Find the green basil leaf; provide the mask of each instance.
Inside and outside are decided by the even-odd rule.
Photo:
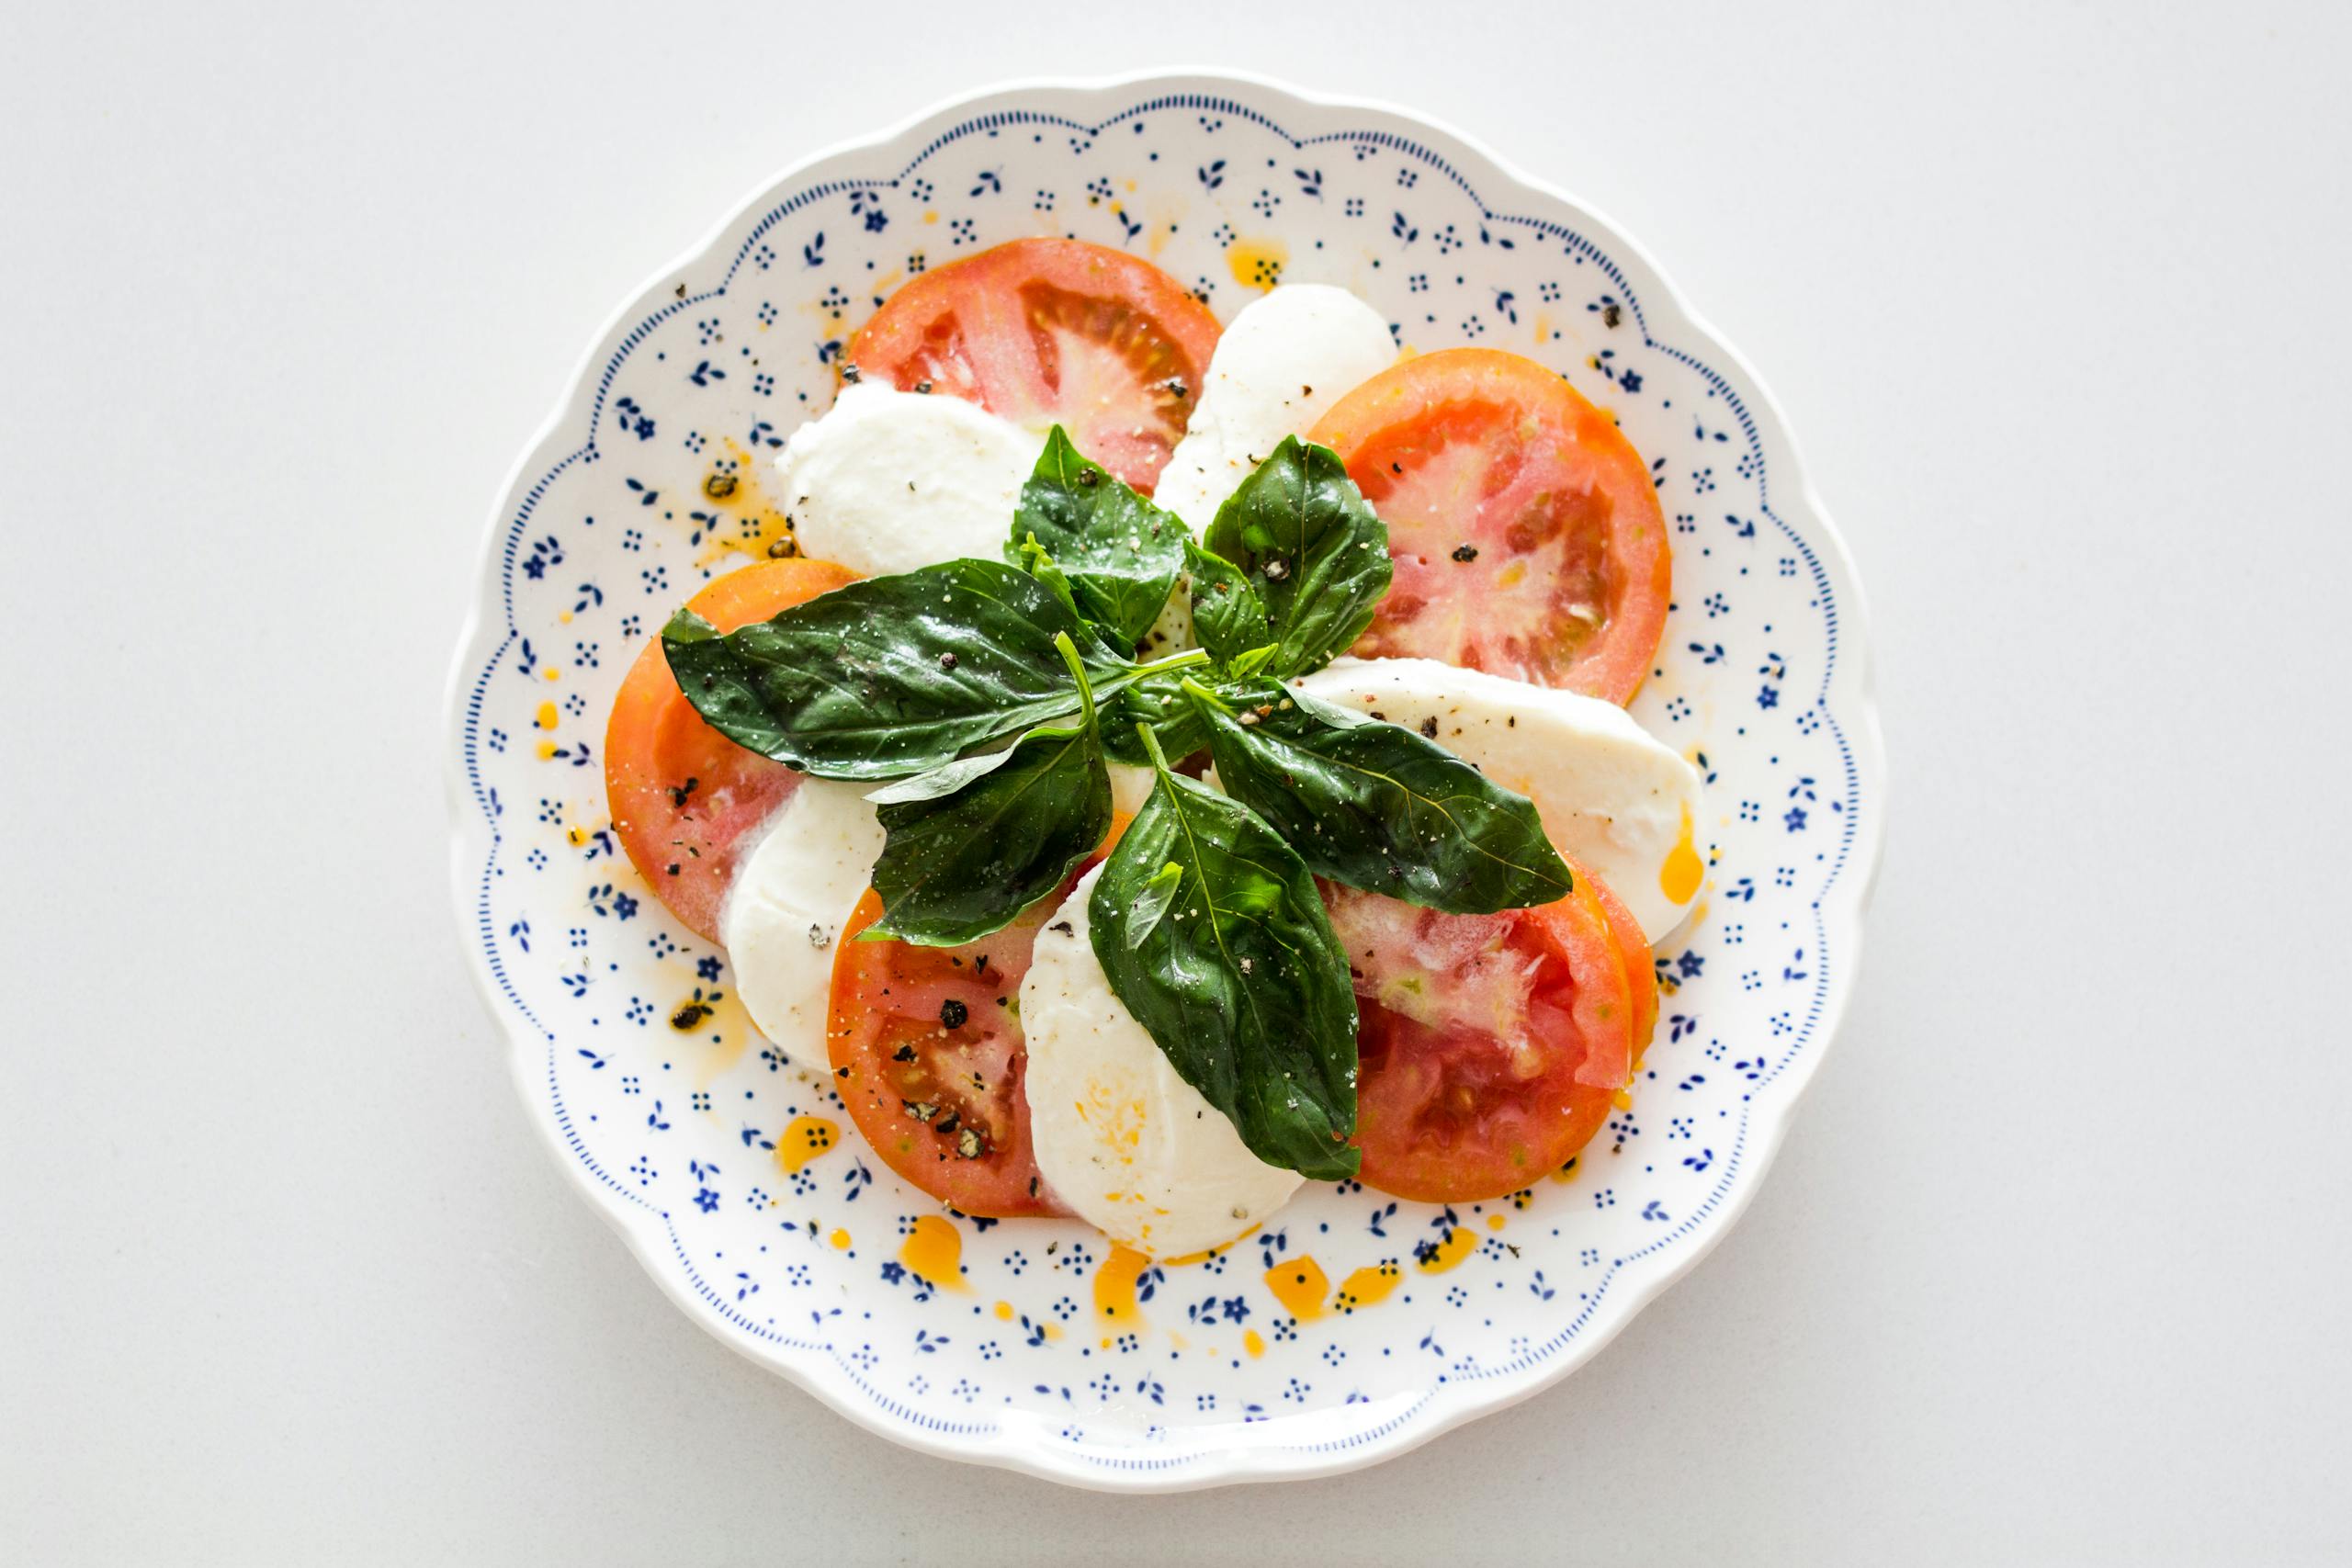
[[[1348,649],[1366,628],[1393,576],[1385,527],[1350,479],[1340,458],[1331,450],[1287,436],[1225,502],[1202,541],[1208,550],[1238,567],[1263,604],[1272,634],[1245,637],[1239,647],[1279,642],[1272,671],[1283,676],[1310,672]],[[1202,601],[1196,585],[1194,600],[1197,623]],[[1204,632],[1203,646],[1216,647]]]
[[[825,778],[880,780],[913,775],[1073,711],[1078,703],[1054,642],[1057,634],[1071,637],[1087,653],[1087,668],[1099,695],[1111,695],[1136,679],[1136,666],[1102,649],[1067,604],[1035,576],[1000,562],[967,559],[852,583],[763,621],[721,636],[690,612],[681,611],[662,634],[665,653],[682,691],[705,719],[740,745]]]
[[[1007,558],[1019,565],[1032,538],[1067,572],[1080,611],[1129,649],[1140,641],[1165,606],[1182,564],[1189,535],[1182,520],[1152,505],[1117,478],[1080,454],[1057,424],[1023,491],[1006,548]]]
[[[1333,705],[1272,682],[1222,682],[1215,694],[1188,680],[1187,693],[1208,726],[1210,748],[1222,788],[1261,816],[1317,874],[1420,906],[1453,913],[1484,913],[1551,902],[1571,891],[1571,872],[1546,837],[1532,802],[1487,780],[1478,770],[1411,729]]]
[[[1157,1042],[1179,1074],[1231,1119],[1246,1145],[1268,1163],[1327,1180],[1355,1175],[1357,1015],[1349,970],[1308,868],[1280,834],[1241,803],[1170,772],[1157,755],[1155,788],[1108,861],[1090,899],[1091,940],[1115,995]],[[1171,896],[1159,891],[1170,863],[1179,867]]]
[[[1264,604],[1242,570],[1228,559],[1196,544],[1187,547],[1187,574],[1190,579],[1190,599],[1195,638],[1221,663],[1226,663],[1248,650],[1274,642]]]
[[[1110,760],[1132,766],[1148,766],[1151,759],[1136,728],[1139,725],[1149,727],[1166,756],[1182,760],[1207,746],[1207,726],[1182,693],[1180,671],[1169,671],[1144,676],[1103,705],[1104,744]]]
[[[877,814],[888,839],[871,874],[884,910],[865,934],[933,946],[957,946],[1001,930],[1035,901],[1053,893],[1109,830],[1112,818],[1111,789],[1091,696],[1074,644],[1065,636],[1057,645],[1074,680],[1082,716],[1077,724],[1037,728],[956,789],[924,798],[885,802]]]

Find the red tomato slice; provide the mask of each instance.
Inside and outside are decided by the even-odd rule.
[[[845,358],[863,375],[881,377],[900,390],[930,389],[971,400],[1011,421],[1038,428],[1060,423],[1082,453],[1148,494],[1189,421],[1220,329],[1212,313],[1168,275],[1137,256],[1076,240],[1040,238],[1008,243],[912,278],[853,337]]]
[[[1085,871],[1109,852],[1128,820],[1116,815],[1109,837],[1054,897],[1042,901],[1013,924],[978,942],[956,948],[923,947],[890,940],[854,941],[882,914],[880,896],[868,889],[844,926],[833,969],[828,1041],[837,1091],[866,1140],[894,1171],[916,1187],[970,1216],[1013,1217],[1066,1213],[1042,1185],[1034,1154],[1024,1092],[1025,1044],[1017,1014],[1019,989],[1032,961],[1035,935]]]
[[[1395,570],[1393,587],[1353,651],[1363,657],[1425,657],[1623,703],[1631,699],[1649,668],[1662,635],[1670,595],[1670,548],[1649,469],[1612,421],[1539,363],[1498,350],[1455,349],[1407,359],[1350,392],[1317,423],[1310,439],[1333,448],[1388,528]]]
[[[1632,912],[1605,884],[1572,859],[1568,859],[1574,876],[1589,888],[1601,907],[1626,972],[1631,995],[1631,1066],[1636,1069],[1652,1040],[1659,1010],[1657,987],[1652,951]]]
[[[677,687],[657,637],[642,649],[616,694],[605,734],[605,782],[614,830],[635,867],[662,903],[696,934],[717,942],[720,907],[733,877],[743,837],[769,817],[797,784],[801,775],[729,739],[706,723]],[[854,574],[831,562],[791,558],[754,563],[710,582],[687,605],[723,631],[767,618],[854,580]]]
[[[1488,915],[1450,915],[1327,883],[1323,890],[1335,931],[1348,953],[1359,1004],[1359,1134],[1363,1183],[1400,1197],[1442,1203],[1504,1197],[1565,1163],[1598,1132],[1629,1075],[1634,1007],[1620,950],[1589,880],[1580,879],[1576,892],[1550,905]]]

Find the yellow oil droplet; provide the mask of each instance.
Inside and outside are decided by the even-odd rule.
[[[993,1309],[995,1316],[1001,1321],[1011,1321],[1015,1315],[1014,1309],[1010,1302],[1000,1300],[995,1304]]]
[[[1276,239],[1238,240],[1227,249],[1227,265],[1235,279],[1246,287],[1270,291],[1278,282],[1289,254],[1286,246]]]
[[[1532,327],[1535,343],[1540,345],[1550,342],[1555,335],[1552,320],[1547,312],[1537,311],[1532,317]]]
[[[1611,1099],[1613,1107],[1619,1111],[1629,1110],[1633,1104],[1633,1100],[1629,1091],[1621,1089],[1612,1092]]]
[[[1402,1276],[1397,1260],[1385,1259],[1378,1264],[1357,1269],[1343,1280],[1333,1303],[1344,1315],[1384,1301],[1396,1288]]]
[[[938,220],[939,213],[935,210],[928,210],[923,214],[922,220],[925,224],[935,224]]]
[[[796,1173],[833,1147],[839,1140],[839,1126],[829,1119],[802,1115],[791,1121],[777,1138],[775,1155],[776,1163],[787,1174]]]
[[[1314,1258],[1303,1256],[1281,1262],[1265,1272],[1264,1280],[1272,1295],[1295,1317],[1303,1321],[1321,1316],[1329,1281]]]
[[[549,682],[557,681],[560,675],[560,670],[557,667],[551,665],[544,668],[542,671],[543,678]]]
[[[1662,864],[1659,878],[1660,889],[1669,900],[1677,904],[1688,903],[1698,890],[1703,876],[1703,867],[1695,847],[1691,813],[1687,804],[1682,808],[1679,839]]]
[[[574,613],[570,610],[565,610],[559,613],[559,619],[560,623],[568,625],[574,620]]]
[[[1500,1213],[1494,1213],[1487,1216],[1487,1224],[1489,1230],[1498,1232],[1505,1228],[1506,1223],[1506,1217]]]
[[[553,760],[558,750],[554,740],[541,740],[536,749],[537,757],[542,761]]]
[[[1428,1255],[1418,1259],[1418,1266],[1423,1272],[1432,1274],[1447,1271],[1461,1263],[1477,1247],[1477,1239],[1474,1233],[1464,1227],[1456,1227],[1449,1230],[1444,1239]]]
[[[1038,1325],[1046,1339],[1050,1342],[1061,1339],[1063,1332],[1059,1325],[1048,1322]]]
[[[577,848],[585,844],[588,838],[587,829],[576,825],[567,827],[565,833],[566,840],[571,846]]]
[[[1092,1295],[1099,1322],[1123,1329],[1137,1326],[1142,1324],[1136,1294],[1137,1284],[1143,1272],[1150,1264],[1149,1258],[1122,1245],[1114,1245],[1092,1280]]]
[[[557,728],[559,721],[559,712],[556,705],[551,700],[541,704],[537,711],[536,721],[538,728],[548,730],[552,730]]]
[[[835,1249],[845,1251],[849,1250],[852,1245],[851,1234],[842,1228],[836,1228],[830,1235],[829,1241]]]
[[[955,1224],[942,1215],[926,1214],[916,1217],[911,1230],[899,1253],[899,1260],[911,1272],[940,1289],[961,1291],[967,1289],[960,1275],[961,1235]]]
[[[1243,1337],[1244,1349],[1251,1358],[1262,1356],[1265,1347],[1264,1340],[1257,1330],[1245,1330]]]
[[[1580,1156],[1573,1156],[1555,1171],[1552,1173],[1551,1179],[1556,1182],[1566,1183],[1574,1180],[1580,1168]]]

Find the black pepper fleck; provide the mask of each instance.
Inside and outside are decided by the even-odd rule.
[[[1459,563],[1467,563],[1475,560],[1481,552],[1475,547],[1465,543],[1455,547],[1451,554],[1451,558]]]
[[[943,1001],[940,1010],[941,1022],[950,1030],[960,1027],[968,1020],[968,1007],[962,1001],[952,998]]]

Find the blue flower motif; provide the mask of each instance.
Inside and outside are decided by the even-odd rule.
[[[1767,684],[1760,688],[1757,700],[1759,708],[1770,709],[1777,706],[1780,694],[1777,687]]]
[[[613,902],[614,913],[620,919],[625,920],[633,918],[639,908],[639,903],[632,896],[623,893],[616,896]]]
[[[695,971],[699,978],[707,982],[716,982],[720,976],[722,970],[721,961],[715,956],[706,956],[696,962]]]
[[[1787,830],[1791,832],[1799,831],[1805,827],[1807,818],[1805,811],[1801,807],[1791,807],[1785,815],[1784,821]]]
[[[1684,980],[1695,978],[1703,971],[1704,957],[1694,952],[1686,951],[1679,955],[1674,962],[1679,977]]]
[[[719,1195],[715,1191],[707,1188],[702,1188],[695,1195],[695,1201],[698,1209],[704,1213],[715,1213],[719,1205]]]
[[[894,1285],[901,1283],[906,1276],[906,1270],[902,1264],[895,1260],[883,1262],[880,1268],[880,1277],[888,1283]]]
[[[1638,393],[1642,385],[1642,378],[1638,372],[1627,370],[1619,375],[1618,385],[1626,393]]]

